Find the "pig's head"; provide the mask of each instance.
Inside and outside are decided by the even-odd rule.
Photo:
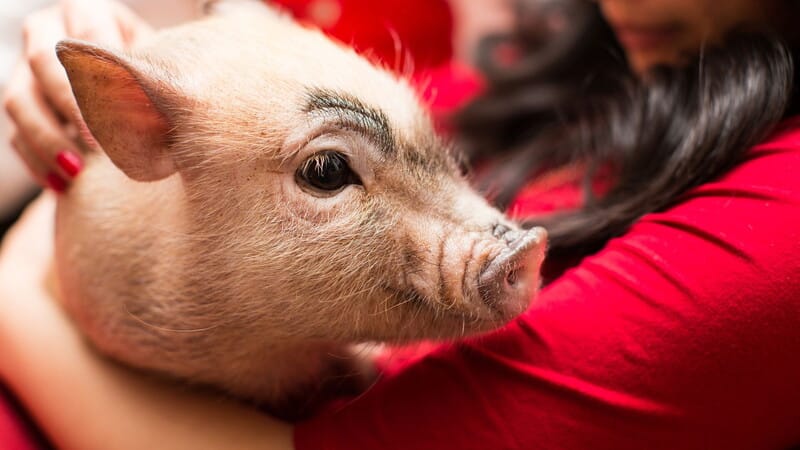
[[[112,162],[131,179],[152,183],[179,179],[183,204],[184,228],[174,233],[186,250],[174,264],[186,265],[183,297],[215,305],[213,319],[255,334],[279,335],[286,339],[391,340],[453,337],[491,329],[522,313],[535,293],[546,238],[543,229],[521,230],[470,189],[448,149],[435,134],[429,117],[407,84],[315,31],[304,29],[258,4],[215,14],[197,23],[160,33],[144,47],[125,54],[74,41],[63,42],[57,47],[87,125]]]

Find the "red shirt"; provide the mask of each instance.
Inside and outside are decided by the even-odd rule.
[[[644,216],[625,234],[551,283],[523,316],[495,334],[440,347],[428,356],[390,366],[380,382],[363,396],[296,427],[295,442],[298,450],[419,449],[638,449],[785,449],[800,442],[800,159],[800,120],[794,118],[766,142],[749,151],[747,160],[721,178],[690,191],[674,208]],[[527,207],[543,204],[540,198],[521,197],[516,203],[519,216],[536,212]]]
[[[41,448],[41,446],[35,437],[35,433],[30,430],[26,422],[22,419],[13,402],[11,402],[2,386],[0,386],[0,449],[7,450],[33,450]]]

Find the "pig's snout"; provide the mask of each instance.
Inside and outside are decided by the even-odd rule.
[[[545,230],[539,227],[528,230],[514,230],[502,225],[497,225],[493,231],[493,236],[506,242],[506,246],[499,253],[486,263],[479,275],[478,282],[478,291],[483,302],[502,317],[508,319],[517,315],[524,311],[539,285],[539,278],[538,274],[545,250],[547,234]]]
[[[493,328],[512,319],[526,310],[539,287],[539,270],[544,257],[547,234],[543,228],[524,230],[508,225],[498,225],[490,228],[451,230],[443,227],[430,235],[436,238],[435,245],[428,244],[423,251],[407,252],[407,271],[401,281],[406,287],[402,303],[410,299],[430,304],[435,317],[444,320],[455,317],[462,335]],[[441,310],[452,314],[439,315]],[[419,237],[428,230],[420,230]]]

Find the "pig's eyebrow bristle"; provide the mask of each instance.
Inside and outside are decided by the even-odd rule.
[[[333,119],[344,125],[354,127],[376,143],[378,148],[387,155],[393,155],[396,151],[395,141],[386,115],[381,111],[367,106],[352,96],[331,91],[318,89],[309,92],[305,112],[329,114]]]

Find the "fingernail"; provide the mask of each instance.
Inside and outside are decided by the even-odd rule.
[[[54,173],[49,173],[46,178],[46,182],[49,188],[56,192],[61,193],[65,191],[67,186],[65,181],[61,177]]]
[[[56,161],[60,168],[71,177],[75,177],[82,170],[83,164],[79,156],[75,153],[70,151],[65,150],[60,152],[56,156]]]

